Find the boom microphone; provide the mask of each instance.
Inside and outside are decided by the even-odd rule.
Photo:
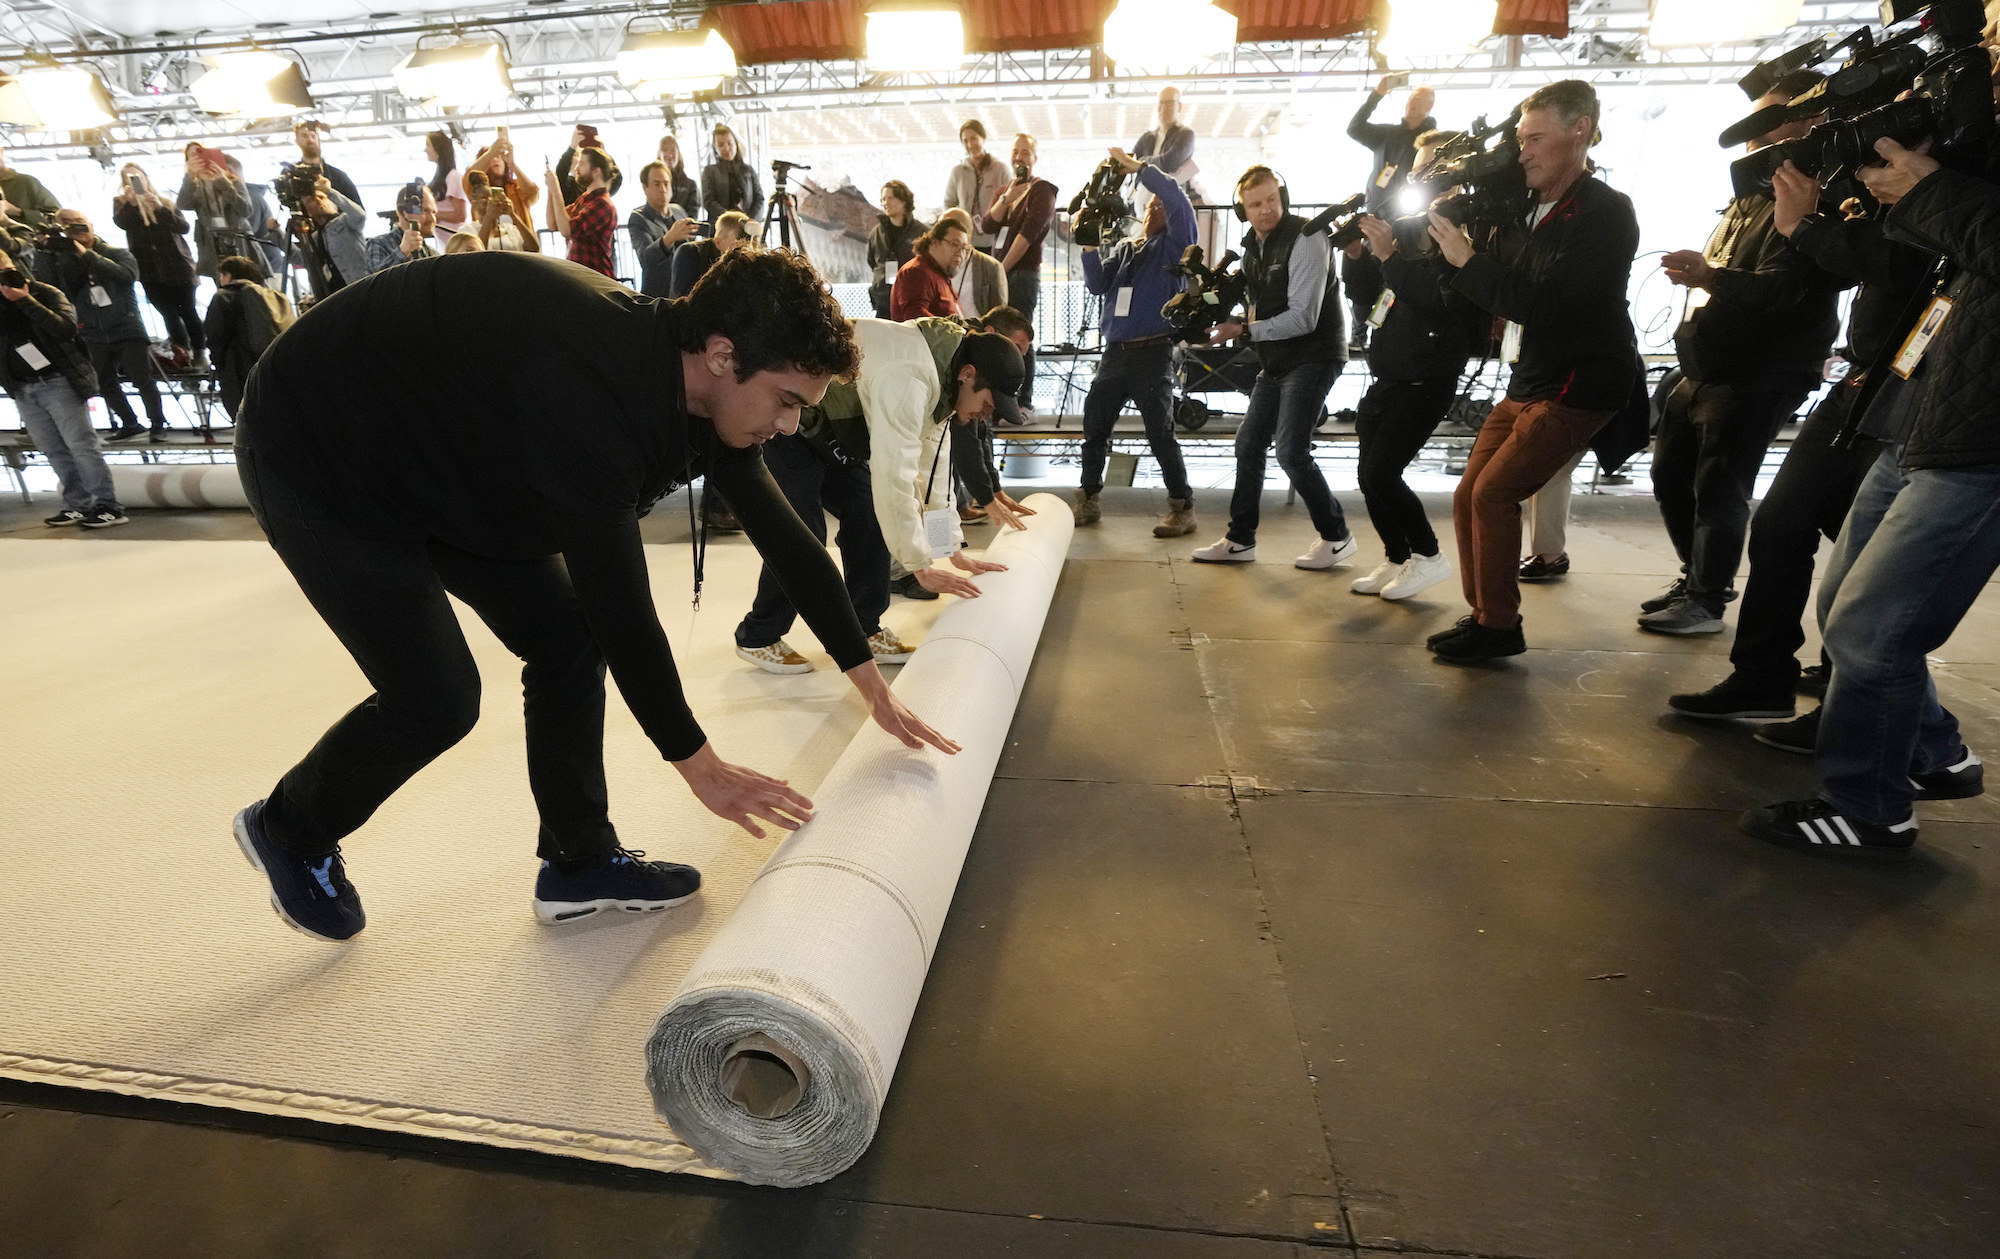
[[[1362,207],[1366,202],[1365,194],[1355,194],[1348,199],[1323,211],[1305,224],[1301,231],[1301,236],[1323,232],[1337,219],[1352,213]]]

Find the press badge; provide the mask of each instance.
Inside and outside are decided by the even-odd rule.
[[[1523,331],[1523,325],[1511,321],[1506,324],[1502,344],[1502,360],[1510,365],[1518,362],[1520,354]]]
[[[1382,170],[1376,181],[1376,187],[1384,189],[1388,187],[1400,168],[1398,164],[1386,164]]]
[[[1379,328],[1383,326],[1389,313],[1395,303],[1395,296],[1392,290],[1385,289],[1378,298],[1367,320],[1368,324],[1373,327]]]
[[[50,360],[31,342],[15,345],[15,353],[34,371],[42,371],[50,367]]]
[[[1907,380],[1919,364],[1930,343],[1940,330],[1953,305],[1951,298],[1940,295],[1935,298],[1903,344],[1891,366],[1896,375]]]
[[[210,223],[211,229],[220,231],[227,230],[228,226],[228,220],[225,216],[219,215],[215,215],[210,217]]]
[[[923,516],[923,524],[925,540],[932,558],[937,559],[947,558],[955,554],[957,547],[953,524],[953,511],[947,508],[926,511]]]
[[[1115,307],[1115,317],[1124,318],[1130,316],[1133,293],[1133,288],[1128,286],[1119,289]]]
[[[89,290],[90,301],[94,306],[105,307],[112,305],[112,300],[107,291],[100,285],[92,285]]]

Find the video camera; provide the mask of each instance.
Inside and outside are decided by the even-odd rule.
[[[1205,255],[1201,245],[1190,245],[1182,256],[1176,272],[1191,281],[1187,288],[1163,305],[1161,312],[1179,339],[1190,342],[1205,341],[1215,325],[1228,319],[1246,297],[1247,279],[1239,269],[1232,270],[1240,256],[1232,250],[1212,269],[1205,265]]]
[[[33,232],[33,247],[40,253],[51,255],[68,251],[72,240],[88,233],[90,229],[82,223],[63,225],[50,218]]]
[[[1067,208],[1072,220],[1072,234],[1078,246],[1096,248],[1115,241],[1127,231],[1125,225],[1135,217],[1134,210],[1123,194],[1127,176],[1116,160],[1108,159],[1099,164],[1083,189],[1079,190]]]
[[[280,205],[293,214],[305,215],[305,203],[315,195],[320,172],[312,168],[289,162],[282,162],[280,172],[273,182],[273,192]]]
[[[1885,136],[1910,147],[1927,138],[1933,141],[1932,155],[1944,160],[1980,152],[1995,128],[1991,62],[1979,43],[1985,16],[1980,0],[1882,0],[1883,29],[1914,21],[1914,26],[1878,41],[1866,25],[1830,46],[1823,37],[1757,66],[1742,82],[1743,89],[1765,95],[1785,77],[1849,52],[1839,71],[1790,101],[1758,110],[1721,133],[1719,143],[1726,148],[1748,142],[1784,124],[1826,115],[1826,120],[1800,138],[1760,149],[1731,164],[1734,192],[1741,197],[1770,190],[1774,172],[1787,160],[1809,175],[1838,179],[1879,160],[1874,143]]]
[[[1355,194],[1345,201],[1330,207],[1307,222],[1301,230],[1302,236],[1324,231],[1328,232],[1332,249],[1341,250],[1363,237],[1358,221],[1365,215],[1365,194]]]
[[[1406,188],[1426,209],[1396,218],[1393,223],[1398,249],[1416,257],[1436,250],[1429,232],[1428,213],[1433,209],[1452,222],[1467,229],[1519,225],[1531,209],[1534,198],[1520,166],[1517,134],[1521,110],[1518,106],[1498,124],[1490,124],[1482,114],[1469,130],[1442,144],[1429,165],[1410,176]],[[1438,201],[1438,194],[1455,187],[1464,190]]]

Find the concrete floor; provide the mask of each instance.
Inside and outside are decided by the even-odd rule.
[[[1470,671],[1432,663],[1420,640],[1461,613],[1453,586],[1402,606],[1349,595],[1346,583],[1380,557],[1350,494],[1363,549],[1353,573],[1300,573],[1287,562],[1309,539],[1303,511],[1270,495],[1260,564],[1220,570],[1186,563],[1187,550],[1220,532],[1214,493],[1198,537],[1166,545],[1148,535],[1157,492],[1111,490],[1102,526],[1079,533],[874,1146],[853,1171],[810,1192],[764,1191],[47,1088],[0,1085],[0,1252],[26,1255],[1017,1256],[1242,1259],[1406,1252],[1533,1259],[1991,1256],[2000,1252],[2000,933],[2000,802],[1924,806],[1921,851],[1897,868],[1857,868],[1757,844],[1732,826],[1744,806],[1810,791],[1810,762],[1752,743],[1746,729],[1663,717],[1663,696],[1720,678],[1729,641],[1642,636],[1630,618],[1675,568],[1649,500],[1580,496],[1570,579],[1527,592],[1528,656]],[[2000,751],[2000,599],[1987,598],[1937,657],[1940,689],[1976,749]],[[255,537],[245,514],[138,514],[117,537]],[[0,534],[43,537],[35,512],[6,508]],[[678,509],[648,527],[671,539]]]

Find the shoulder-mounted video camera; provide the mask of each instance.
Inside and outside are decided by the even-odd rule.
[[[1365,215],[1365,194],[1355,194],[1346,200],[1328,208],[1307,222],[1301,230],[1301,236],[1327,231],[1333,249],[1341,250],[1363,237],[1358,221]]]
[[[313,168],[289,162],[283,162],[279,173],[272,183],[273,194],[281,206],[295,215],[304,215],[306,202],[315,196],[320,172]]]
[[[1186,288],[1163,305],[1161,313],[1179,339],[1190,342],[1205,341],[1215,326],[1229,318],[1245,299],[1248,280],[1236,266],[1240,256],[1232,250],[1212,269],[1205,265],[1205,255],[1201,245],[1190,245],[1183,254],[1176,271],[1190,282]]]
[[[1517,106],[1503,121],[1491,125],[1483,114],[1468,130],[1442,143],[1430,164],[1409,176],[1403,196],[1422,208],[1393,220],[1398,250],[1418,257],[1435,251],[1435,242],[1429,233],[1428,214],[1433,208],[1450,222],[1469,229],[1519,225],[1532,207],[1533,197],[1520,166],[1517,134],[1521,110]],[[1461,190],[1438,201],[1439,195],[1455,187]]]
[[[1072,222],[1072,234],[1078,245],[1092,249],[1116,242],[1127,230],[1126,225],[1136,216],[1124,193],[1125,184],[1128,177],[1115,160],[1107,159],[1098,165],[1087,184],[1074,197],[1068,207]]]
[[[1756,66],[1740,83],[1754,97],[1769,93],[1786,77],[1847,54],[1839,70],[1788,102],[1762,108],[1720,133],[1719,142],[1724,148],[1746,143],[1787,123],[1823,116],[1827,119],[1800,138],[1760,149],[1732,163],[1733,190],[1740,196],[1769,192],[1774,172],[1788,160],[1805,173],[1839,183],[1860,167],[1880,161],[1874,143],[1885,136],[1909,147],[1929,138],[1933,155],[1945,161],[1983,153],[1995,125],[1991,62],[1979,43],[1986,16],[1980,0],[1882,0],[1883,30],[1911,22],[1912,26],[1879,39],[1865,25],[1832,45],[1823,37]]]

